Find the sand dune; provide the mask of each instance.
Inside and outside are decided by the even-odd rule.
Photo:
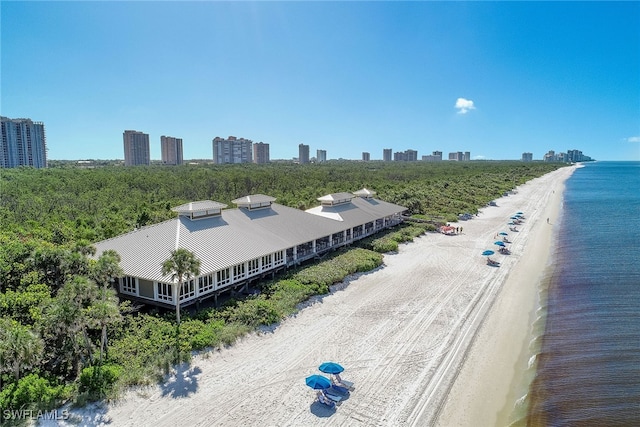
[[[333,287],[330,294],[312,300],[295,316],[287,319],[271,331],[253,334],[230,348],[195,357],[190,366],[180,367],[163,385],[129,392],[119,403],[73,411],[75,424],[126,426],[172,426],[176,425],[229,426],[463,426],[503,426],[513,403],[518,364],[522,362],[532,317],[537,305],[537,283],[546,263],[554,221],[558,216],[563,184],[574,168],[563,168],[518,187],[517,193],[497,200],[497,206],[484,208],[476,218],[461,223],[463,234],[452,236],[431,233],[402,246],[397,254],[385,254],[384,265],[375,271],[353,277]],[[339,361],[346,369],[342,377],[355,382],[356,388],[333,412],[314,401],[315,393],[305,385],[304,377],[319,372],[317,368],[323,361]],[[494,255],[503,264],[498,268],[488,267],[480,252],[494,248],[495,234],[503,230],[510,233],[512,256]],[[517,232],[509,232],[506,222],[515,211],[524,211],[526,219]]]

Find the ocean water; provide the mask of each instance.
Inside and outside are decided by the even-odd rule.
[[[536,351],[529,364],[533,373],[526,400],[527,415],[514,424],[532,426],[640,426],[640,162],[594,162],[576,170],[566,183],[561,221],[553,227],[556,233],[553,260],[544,289],[546,301],[541,308],[541,326],[532,346]]]

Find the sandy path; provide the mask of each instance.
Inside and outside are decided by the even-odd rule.
[[[496,322],[477,333],[484,319],[500,318],[506,307],[523,305],[527,308],[508,315],[529,321],[529,311],[535,307],[535,283],[527,286],[530,292],[509,302],[507,297],[510,272],[518,268],[526,245],[529,260],[546,252],[529,253],[530,242],[547,227],[548,207],[558,203],[564,181],[573,169],[564,168],[519,187],[517,194],[499,199],[498,206],[485,208],[474,220],[462,222],[463,234],[455,236],[429,234],[401,247],[398,254],[385,255],[383,267],[334,287],[331,294],[315,299],[295,316],[284,321],[274,331],[251,335],[231,348],[194,358],[190,367],[181,367],[168,382],[159,386],[131,392],[119,403],[103,408],[96,407],[74,412],[76,423],[92,425],[169,426],[180,425],[225,426],[402,426],[434,425],[439,416],[440,425],[463,425],[476,417],[476,411],[491,413],[486,422],[493,423],[505,403],[511,379],[489,386],[495,408],[488,408],[478,402],[486,402],[486,380],[492,373],[513,370],[512,359],[495,359],[494,370],[487,374],[466,370],[476,354],[486,357],[502,344],[525,339],[517,328],[510,328],[510,322]],[[334,412],[313,401],[315,393],[304,384],[304,377],[318,372],[317,365],[328,360],[340,362],[346,369],[343,377],[356,383],[356,388]],[[520,209],[527,218],[519,233],[510,233],[512,256],[493,256],[503,262],[500,268],[487,267],[480,252],[494,248],[495,233],[507,230],[508,217]],[[493,342],[482,340],[487,335],[507,338]],[[508,351],[517,361],[521,349],[519,344],[515,350]],[[450,414],[464,411],[469,417],[456,418]],[[542,239],[536,245],[548,249],[548,243]],[[538,260],[530,269],[542,271]],[[494,425],[474,422],[466,425]]]

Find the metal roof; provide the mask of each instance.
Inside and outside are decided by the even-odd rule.
[[[126,275],[164,282],[171,282],[170,277],[161,275],[161,265],[175,248],[184,248],[193,252],[201,262],[201,276],[323,237],[396,213],[404,211],[404,207],[373,199],[356,198],[350,203],[330,207],[326,206],[303,211],[274,203],[269,207],[255,210],[236,208],[222,210],[221,215],[194,220],[182,216],[157,224],[145,227],[95,244],[97,251],[96,256],[109,249],[117,250],[121,257],[120,264]]]

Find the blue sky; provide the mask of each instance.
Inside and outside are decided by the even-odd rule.
[[[318,148],[326,150],[328,158],[360,159],[363,151],[371,152],[371,159],[381,159],[384,147],[394,151],[417,150],[419,158],[434,151],[470,151],[473,159],[519,159],[524,151],[540,160],[545,152],[578,149],[599,160],[640,160],[640,2],[80,2],[1,2],[1,115],[16,118],[25,116],[45,123],[50,159],[123,159],[122,131],[130,128],[150,134],[152,159],[160,159],[160,135],[182,137],[185,159],[212,158],[211,139],[232,135],[270,144],[271,159],[289,159],[297,156],[299,143],[309,144],[312,157]]]

